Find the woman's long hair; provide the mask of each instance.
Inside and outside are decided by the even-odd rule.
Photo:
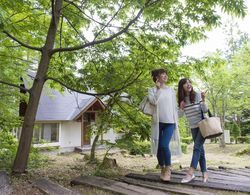
[[[187,96],[187,95],[184,90],[183,86],[188,80],[191,84],[193,82],[189,81],[191,80],[187,78],[183,78],[179,81],[178,86],[178,104],[180,107],[180,103],[183,101],[185,101],[185,96]],[[196,102],[195,101],[195,93],[197,93],[193,90],[193,86],[189,96],[191,104],[192,103]]]

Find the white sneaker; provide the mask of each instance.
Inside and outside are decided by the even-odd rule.
[[[181,180],[181,183],[187,183],[191,181],[195,178],[195,175],[193,174],[191,175],[187,174],[186,177]]]

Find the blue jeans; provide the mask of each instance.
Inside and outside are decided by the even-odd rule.
[[[201,172],[205,172],[207,171],[206,166],[206,162],[205,153],[203,145],[205,141],[205,140],[202,136],[200,131],[198,127],[196,128],[191,129],[192,136],[194,143],[192,159],[191,164],[190,166],[196,169],[198,164],[198,161],[200,166]]]
[[[169,146],[170,141],[173,134],[175,128],[175,124],[165,123],[159,123],[159,141],[157,155],[158,162],[160,166],[170,166],[171,164],[171,154]]]

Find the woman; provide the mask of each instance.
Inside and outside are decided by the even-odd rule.
[[[200,164],[200,168],[203,176],[203,182],[207,182],[208,178],[208,176],[206,166],[206,162],[205,153],[203,145],[205,141],[205,140],[202,136],[198,126],[198,122],[202,121],[202,116],[201,109],[203,112],[207,112],[207,107],[205,103],[205,93],[199,93],[194,91],[190,80],[186,78],[184,78],[179,81],[178,88],[178,102],[180,110],[179,116],[185,113],[185,114],[189,122],[191,130],[192,137],[194,142],[192,159],[190,167],[185,177],[186,178],[183,178],[181,182],[185,183],[189,182],[195,178],[194,171],[197,167],[198,163]]]
[[[155,87],[149,89],[148,98],[151,104],[155,105],[156,107],[155,111],[152,118],[152,132],[151,136],[152,144],[152,153],[157,155],[158,162],[161,167],[161,174],[160,178],[164,181],[170,181],[171,174],[170,165],[171,167],[171,162],[170,139],[173,148],[174,147],[176,155],[181,153],[178,130],[175,130],[177,126],[177,119],[178,117],[175,91],[171,88],[165,85],[168,79],[167,72],[163,69],[156,69],[151,72],[153,80],[155,83]],[[174,139],[171,140],[172,135]]]

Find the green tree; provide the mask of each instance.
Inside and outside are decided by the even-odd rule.
[[[249,107],[249,98],[247,94],[249,94],[249,89],[248,85],[250,77],[248,76],[250,71],[249,66],[249,40],[248,36],[240,31],[235,24],[229,23],[224,30],[227,35],[227,47],[225,51],[221,51],[207,57],[205,60],[209,59],[209,64],[203,71],[205,70],[206,74],[200,74],[198,75],[204,83],[206,89],[208,89],[208,100],[213,113],[221,118],[222,126],[224,129],[226,117],[229,121],[237,120],[239,126],[241,122],[242,111]],[[225,146],[223,135],[221,141],[221,146]]]
[[[240,129],[238,125],[236,125],[238,124],[234,122],[231,127],[231,133],[234,138],[234,139],[237,145],[237,139],[239,135],[240,137]]]

